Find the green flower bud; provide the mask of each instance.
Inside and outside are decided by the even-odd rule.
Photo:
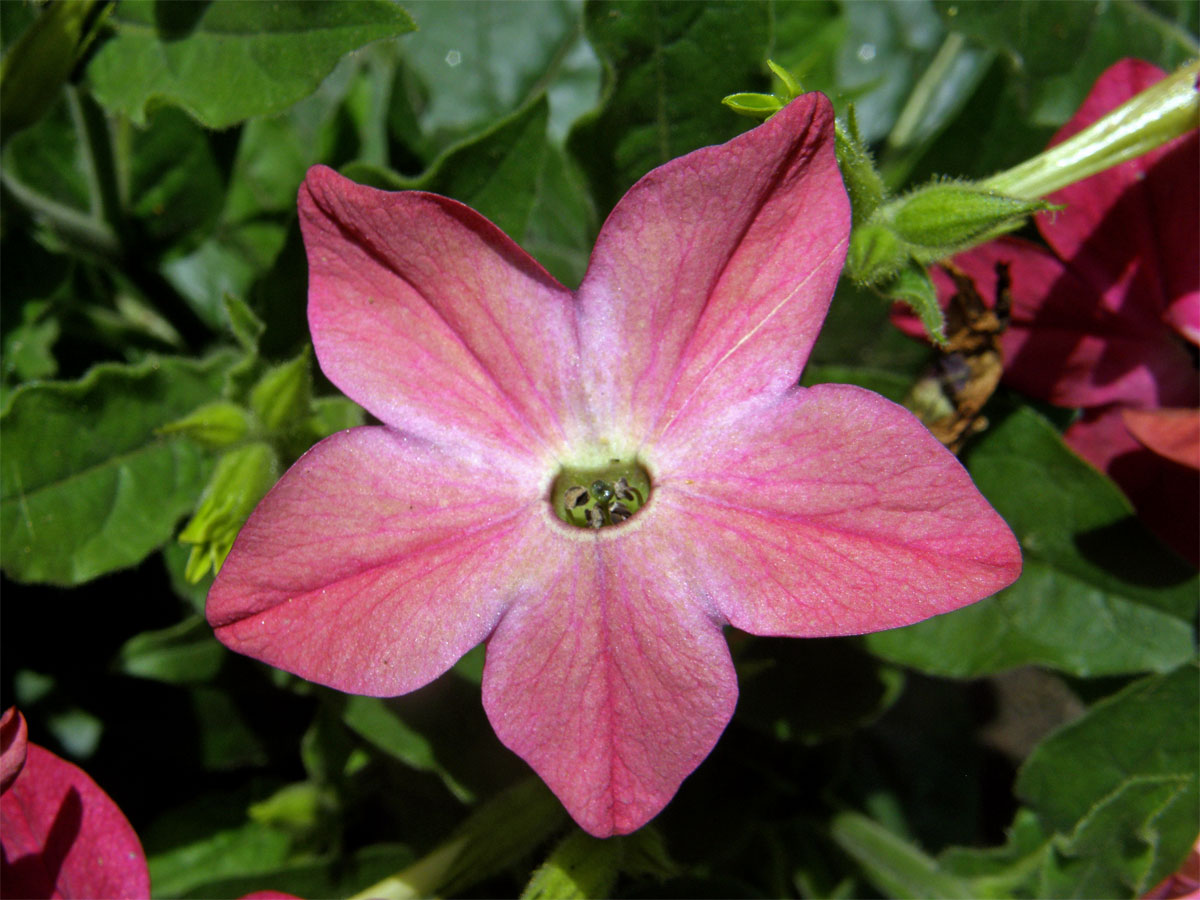
[[[211,569],[216,572],[223,563],[240,529],[254,508],[279,477],[279,466],[275,451],[266,443],[254,442],[231,450],[222,456],[200,499],[195,513],[178,537],[181,543],[194,545],[185,570],[185,577],[192,583],[198,582]]]
[[[245,409],[229,401],[217,401],[200,407],[188,415],[158,429],[158,433],[164,435],[183,435],[209,448],[220,449],[230,446],[246,438],[251,428],[251,417]]]
[[[1028,215],[1051,207],[1043,201],[1012,198],[965,183],[943,182],[926,186],[891,202],[879,212],[878,219],[890,224],[898,238],[911,246],[914,258],[922,262],[931,262],[948,256],[1020,226]]]
[[[251,408],[259,420],[268,431],[288,431],[300,424],[309,415],[312,392],[312,380],[309,353],[308,348],[292,360],[269,370],[252,389],[250,397]]]

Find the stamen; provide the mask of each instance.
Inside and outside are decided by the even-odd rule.
[[[650,489],[650,479],[644,468],[635,461],[613,459],[608,466],[576,470],[564,468],[556,479],[550,499],[556,515],[568,524],[595,529],[620,524],[631,518],[646,502]]]

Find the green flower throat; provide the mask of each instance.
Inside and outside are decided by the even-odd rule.
[[[650,479],[644,468],[635,461],[612,459],[607,467],[587,469],[563,469],[555,480],[551,500],[555,514],[565,522],[576,527],[597,529],[622,523],[634,515],[648,500],[650,489]]]

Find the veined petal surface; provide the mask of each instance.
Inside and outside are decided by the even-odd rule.
[[[529,541],[546,486],[500,467],[483,467],[455,458],[435,445],[379,426],[345,430],[324,440],[299,460],[259,505],[239,535],[209,594],[206,613],[219,639],[232,649],[309,679],[348,692],[380,696],[401,695],[433,680],[488,634],[527,574],[512,564]]]
[[[604,223],[578,296],[584,367],[597,431],[620,430],[637,442],[654,439],[673,428],[706,428],[714,414],[735,415],[741,404],[763,392],[781,391],[797,379],[822,323],[845,257],[849,227],[849,206],[833,153],[832,107],[824,96],[810,93],[795,100],[766,123],[718,147],[703,148],[652,171],[631,188]]]
[[[578,406],[578,354],[571,295],[501,231],[477,213],[456,201],[424,192],[386,192],[358,185],[319,165],[311,169],[299,193],[300,221],[309,260],[309,321],[321,369],[346,394],[388,425],[454,446],[503,455],[552,454],[563,444],[570,422],[562,413]]]
[[[675,527],[649,506],[628,523],[616,529],[551,536],[556,555],[568,546],[569,563],[548,570],[544,579],[506,613],[488,645],[483,684],[483,702],[498,737],[535,769],[585,831],[600,837],[633,831],[659,812],[685,778],[708,755],[732,715],[737,695],[736,679],[725,638],[701,586],[690,577],[688,556],[676,552]]]
[[[680,540],[688,540],[696,559],[693,567],[722,615],[734,626],[754,634],[808,637],[865,633],[909,624],[984,598],[1013,582],[1021,571],[1021,554],[1011,530],[980,494],[959,462],[906,410],[869,391],[846,385],[822,385],[794,390],[749,412],[743,419],[692,443],[676,445],[650,461],[666,475],[656,483],[655,499],[679,524]]]

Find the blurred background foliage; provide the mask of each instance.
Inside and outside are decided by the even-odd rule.
[[[1170,69],[1197,53],[1197,5],[1189,0],[1042,2],[466,2],[443,0],[249,3],[81,0],[75,3],[0,2],[3,94],[0,267],[0,558],[4,572],[2,706],[20,705],[35,740],[83,766],[121,805],[146,844],[156,896],[233,897],[268,886],[309,897],[353,894],[401,870],[415,893],[552,896],[1116,896],[1144,892],[1176,867],[1197,834],[1196,573],[1141,528],[1119,490],[1061,443],[1066,416],[1003,389],[988,410],[991,427],[963,456],[978,485],[1012,525],[1026,550],[1026,575],[995,598],[915,627],[859,639],[780,641],[730,633],[743,691],[737,714],[715,751],[646,831],[611,843],[587,840],[492,733],[479,703],[480,650],[430,687],[393,701],[343,696],[226,652],[203,621],[203,595],[236,527],[282,469],[321,436],[364,420],[312,365],[305,316],[305,261],[295,214],[295,192],[308,167],[322,162],[367,185],[439,191],[487,215],[569,287],[580,282],[599,223],[626,189],[653,166],[751,127],[719,102],[731,92],[772,90],[768,57],[855,114],[893,189],[938,175],[984,176],[1034,155],[1075,110],[1102,69],[1132,55]],[[927,348],[898,334],[877,297],[843,283],[805,379],[854,381],[900,399],[928,359]]]

